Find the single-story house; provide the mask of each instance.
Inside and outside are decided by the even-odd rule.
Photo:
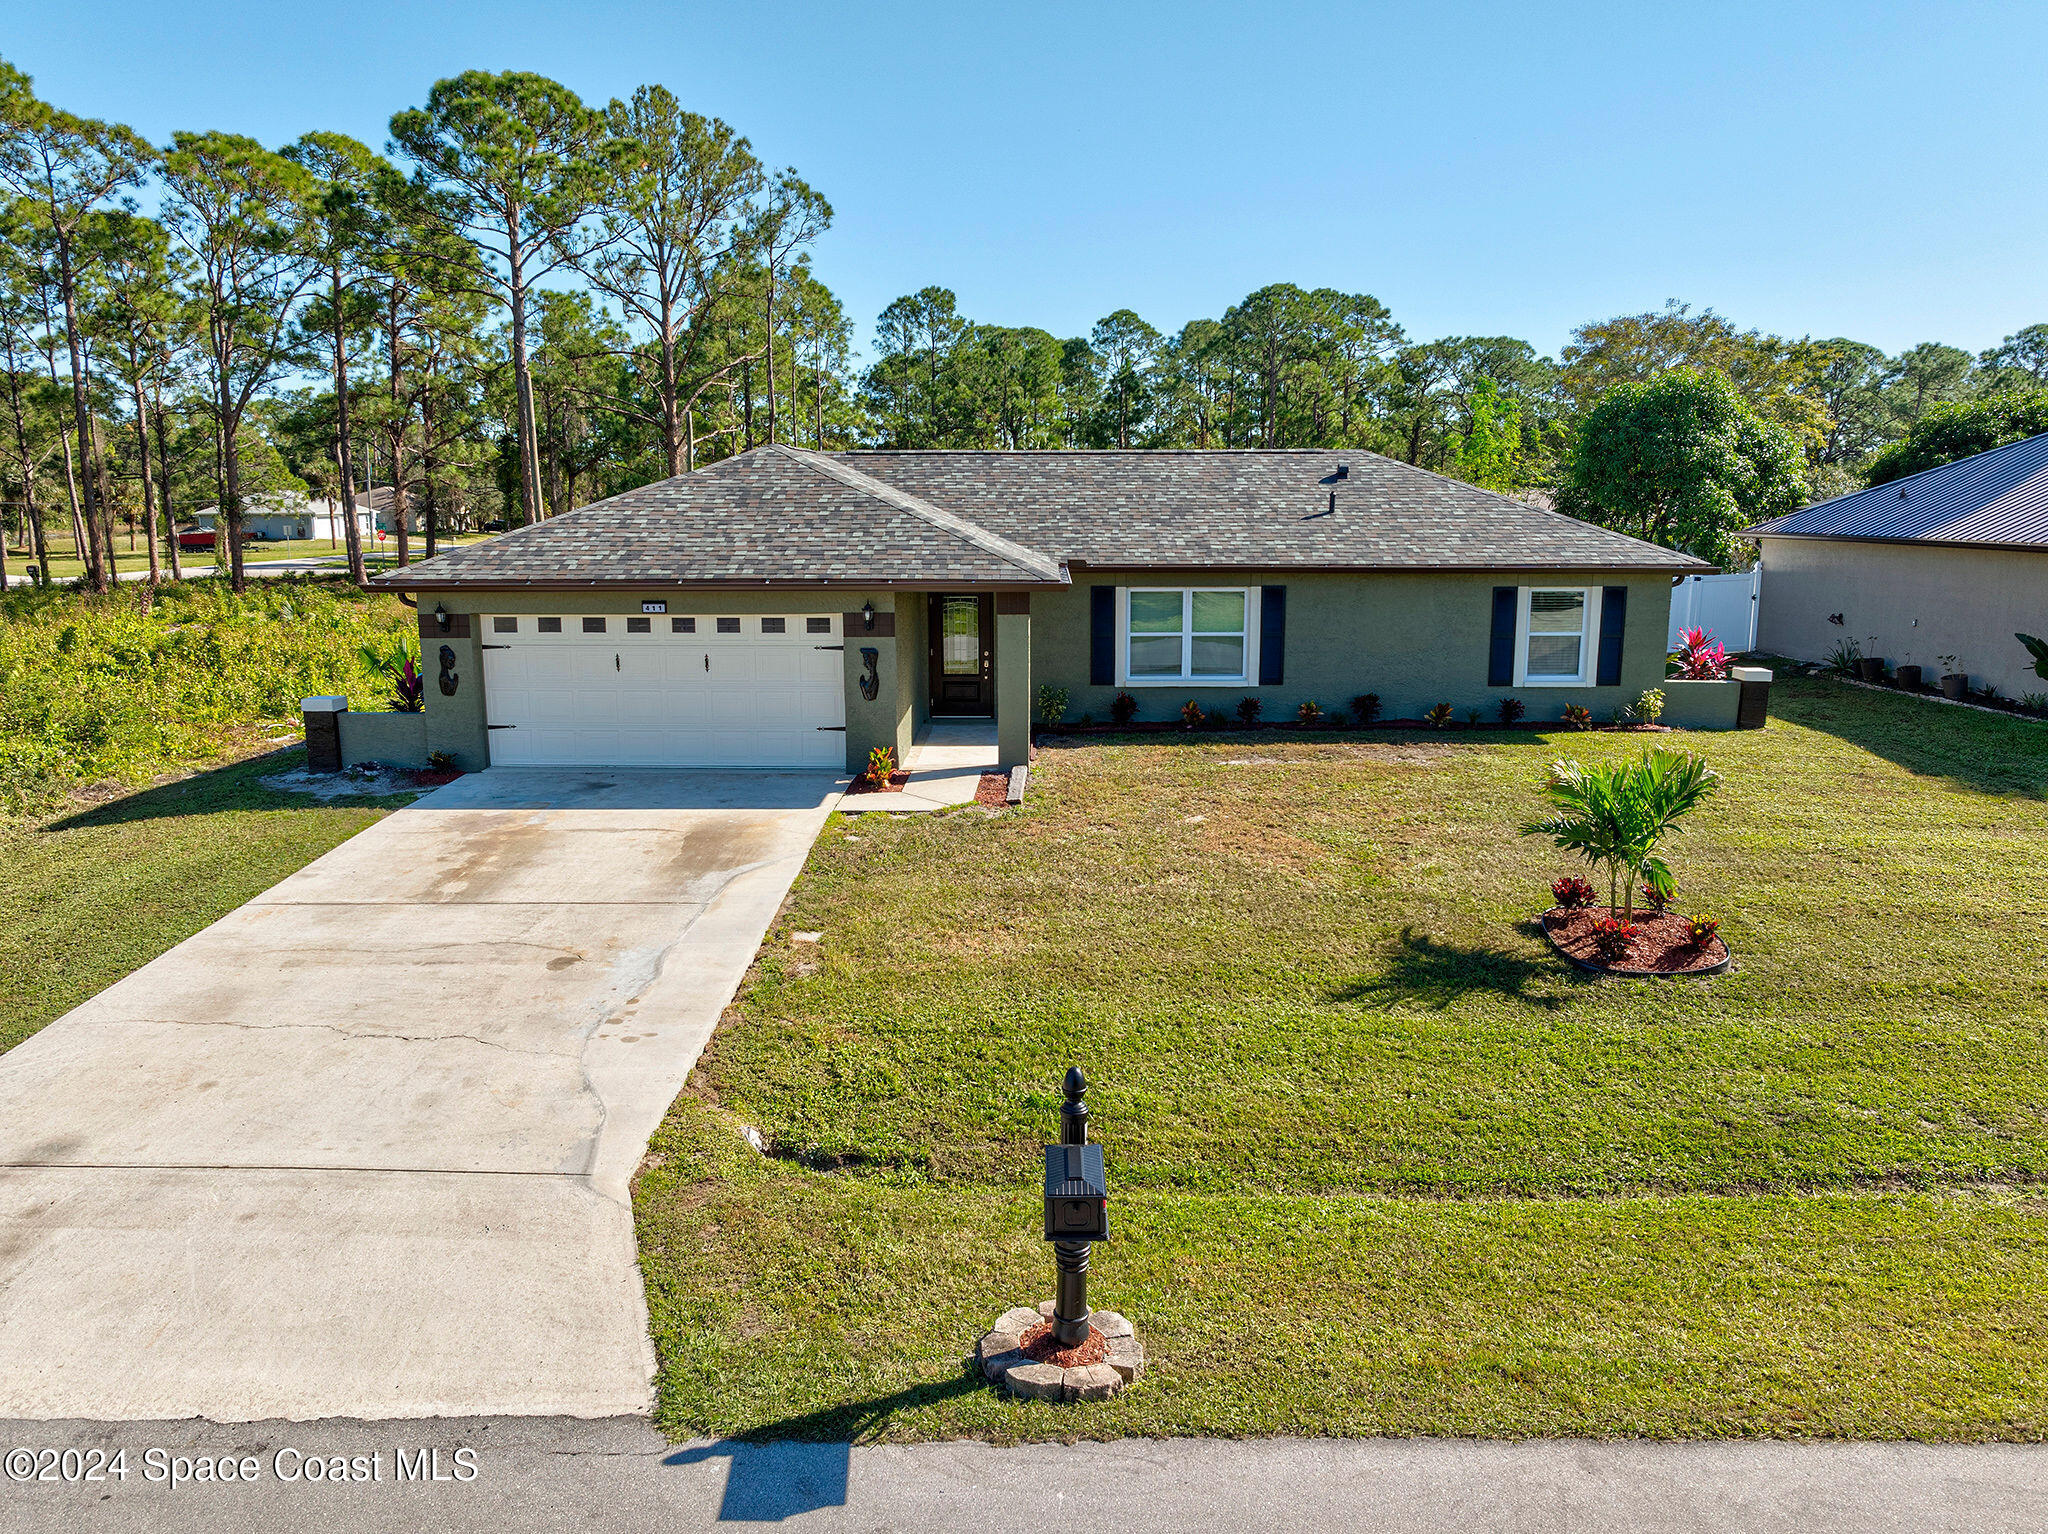
[[[250,499],[243,512],[243,537],[263,541],[285,541],[326,538],[337,540],[346,539],[347,513],[340,500],[291,495]],[[193,519],[199,531],[224,532],[224,520],[218,507],[210,507],[195,513]],[[355,514],[360,538],[373,540],[377,525],[374,510],[359,500]]]
[[[1799,660],[1822,661],[1844,640],[1854,640],[1865,655],[1921,667],[1929,681],[1952,664],[1978,688],[1991,683],[2009,696],[2048,690],[2015,633],[2048,636],[2048,433],[1830,500],[1749,529],[1760,550],[1759,648]]]
[[[1255,697],[1268,721],[1290,719],[1307,699],[1333,710],[1376,692],[1388,718],[1414,718],[1439,702],[1491,710],[1512,695],[1538,720],[1580,704],[1604,719],[1665,680],[1667,610],[1673,578],[1708,568],[1700,560],[1363,451],[812,451],[772,444],[381,576],[376,583],[417,600],[427,686],[426,743],[470,770],[493,764],[863,766],[871,746],[907,748],[933,717],[993,716],[1003,764],[1025,761],[1040,687],[1065,689],[1067,718],[1106,721],[1120,691],[1137,700],[1139,720],[1175,720],[1188,700],[1224,713]],[[1695,721],[1733,726],[1733,697]]]

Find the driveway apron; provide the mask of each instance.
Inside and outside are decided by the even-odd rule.
[[[0,1417],[292,1419],[487,1414],[599,1416],[648,1410],[653,1369],[628,1188],[647,1143],[743,976],[842,786],[828,773],[500,769],[460,779],[393,814],[0,1056]]]

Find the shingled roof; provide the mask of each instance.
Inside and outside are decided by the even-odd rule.
[[[385,575],[377,584],[402,587],[833,583],[920,586],[1065,584],[1068,566],[1199,569],[1696,571],[1710,568],[1695,558],[1363,451],[857,452],[822,454],[774,444]]]
[[[1830,539],[2018,550],[2048,550],[2048,434],[2042,434],[1857,492],[1839,496],[1746,530],[1746,536]]]

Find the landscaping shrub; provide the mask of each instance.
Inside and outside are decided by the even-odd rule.
[[[1130,723],[1138,713],[1139,707],[1137,700],[1126,691],[1119,691],[1113,700],[1110,709],[1111,718],[1115,724],[1122,725]]]
[[[1636,881],[1671,884],[1668,866],[1655,854],[1660,841],[1719,787],[1719,776],[1698,756],[1661,749],[1644,752],[1637,761],[1591,765],[1561,760],[1553,763],[1543,789],[1555,813],[1522,826],[1523,834],[1549,836],[1556,845],[1607,871],[1610,882],[1609,906],[1632,918]]]
[[[1342,730],[1348,728],[1350,721],[1342,711],[1333,711],[1324,718],[1324,726],[1333,730]]]
[[[1504,725],[1512,725],[1520,721],[1525,713],[1525,705],[1517,698],[1507,697],[1500,700],[1497,706],[1497,711],[1500,722]]]
[[[896,768],[894,747],[879,744],[870,750],[864,775],[870,784],[878,789],[887,787]]]
[[[1592,934],[1596,948],[1607,962],[1616,963],[1625,957],[1630,943],[1640,933],[1640,928],[1631,920],[1609,915],[1597,919],[1594,923]]]
[[[1361,727],[1369,726],[1380,716],[1382,704],[1378,694],[1369,692],[1355,697],[1351,700],[1351,713]]]
[[[1246,727],[1254,726],[1259,720],[1262,712],[1262,701],[1254,696],[1247,696],[1238,703],[1235,710],[1238,721]]]
[[[1701,627],[1681,631],[1679,646],[1668,658],[1672,676],[1686,680],[1724,680],[1727,675],[1728,658],[1723,644],[1713,638]]]
[[[390,594],[362,592],[345,581],[287,578],[253,581],[242,595],[210,579],[151,588],[137,581],[102,596],[54,588],[15,588],[0,596],[0,809],[19,814],[52,805],[81,784],[134,782],[229,755],[261,724],[295,725],[302,697],[343,694],[356,708],[385,708],[392,667],[402,664],[417,618]]]
[[[1444,702],[1431,707],[1423,716],[1424,722],[1437,729],[1447,728],[1453,722],[1454,712],[1451,704]]]
[[[1663,711],[1666,699],[1663,690],[1652,688],[1644,691],[1630,708],[1631,715],[1640,722],[1647,724],[1655,724]]]
[[[1181,716],[1184,726],[1190,729],[1200,727],[1204,719],[1204,714],[1199,702],[1190,699],[1181,709]]]
[[[1576,910],[1591,904],[1596,893],[1590,882],[1579,876],[1565,876],[1552,881],[1551,890],[1555,905],[1564,910]]]
[[[1675,881],[1670,879],[1667,872],[1663,878],[1651,877],[1641,885],[1640,892],[1648,909],[1654,913],[1661,914],[1666,910],[1676,895]]]
[[[1568,727],[1579,730],[1590,730],[1594,722],[1589,709],[1581,705],[1572,704],[1565,707],[1562,712],[1562,720]]]
[[[1696,915],[1689,921],[1689,934],[1691,942],[1695,947],[1703,947],[1718,934],[1719,919],[1709,915]]]
[[[391,671],[391,690],[388,702],[391,710],[397,712],[415,713],[424,711],[424,680],[419,670],[416,654],[407,653],[402,664]]]
[[[1863,657],[1860,645],[1853,639],[1844,639],[1836,644],[1826,658],[1826,667],[1835,674],[1852,679],[1858,676],[1857,664]],[[1951,661],[1953,657],[1943,657],[1944,661]]]
[[[1047,725],[1057,725],[1063,721],[1069,706],[1069,696],[1068,689],[1048,683],[1041,683],[1036,692],[1036,708],[1040,722]]]

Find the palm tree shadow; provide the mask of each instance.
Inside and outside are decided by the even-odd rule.
[[[1575,986],[1587,983],[1588,977],[1553,956],[1528,957],[1493,947],[1469,946],[1446,941],[1404,927],[1382,975],[1335,988],[1328,999],[1335,1002],[1363,1002],[1381,1005],[1408,1003],[1443,1010],[1474,993],[1490,993],[1529,1007],[1555,1011],[1570,998],[1554,989],[1533,990],[1535,981]],[[1541,939],[1541,927],[1535,920],[1524,920],[1516,930]]]

